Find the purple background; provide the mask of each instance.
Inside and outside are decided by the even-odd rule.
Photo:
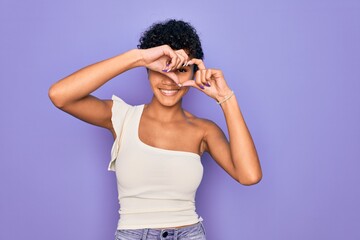
[[[209,240],[233,239],[266,240],[360,239],[359,203],[360,113],[360,1],[321,0],[291,1],[287,0],[265,1],[151,1],[75,0],[51,1],[40,0],[26,1],[1,0],[0,11],[1,28],[0,47],[1,66],[0,77],[1,123],[0,147],[0,239],[92,239],[113,239],[118,217],[118,205],[115,174],[107,171],[113,137],[107,130],[87,124],[55,108],[48,98],[47,91],[51,84],[80,68],[136,47],[140,33],[155,21],[171,18],[181,18],[192,23],[197,28],[203,43],[206,66],[222,69],[229,84],[235,91],[243,113],[256,145],[263,169],[263,179],[259,184],[249,187],[237,184],[207,154],[202,159],[205,169],[205,175],[197,195],[197,211],[203,217]],[[114,93],[133,105],[148,102],[151,96],[144,69],[134,69],[112,80],[93,94],[109,100]],[[184,101],[184,107],[199,116],[211,119],[226,130],[221,108],[213,101],[193,88]]]

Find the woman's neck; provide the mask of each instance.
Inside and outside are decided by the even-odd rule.
[[[150,117],[156,119],[157,119],[162,122],[167,122],[176,121],[182,119],[184,119],[185,115],[185,114],[182,108],[182,100],[179,101],[179,102],[172,106],[165,106],[160,103],[156,98],[157,97],[153,97],[150,103],[146,105],[145,104],[146,114]]]

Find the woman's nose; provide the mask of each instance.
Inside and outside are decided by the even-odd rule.
[[[174,82],[175,81],[170,78],[166,76],[164,76],[161,81],[162,84],[167,85],[178,85]]]

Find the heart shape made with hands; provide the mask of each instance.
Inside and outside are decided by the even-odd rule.
[[[168,65],[169,67],[169,57],[165,56],[163,56],[161,57],[155,61],[147,65],[149,66],[146,66],[150,69],[165,75],[174,81],[177,85],[181,86],[180,83],[178,76],[173,72],[171,71],[167,71],[165,70]]]

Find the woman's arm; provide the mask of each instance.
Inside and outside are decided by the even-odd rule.
[[[218,101],[227,100],[221,103],[221,107],[225,117],[230,140],[229,143],[221,129],[214,123],[207,124],[205,137],[206,149],[214,159],[226,172],[243,185],[250,185],[258,183],[262,177],[262,172],[259,160],[255,146],[239,107],[236,97],[231,95],[231,91],[228,87],[221,71],[214,69],[206,69],[202,61],[197,59],[192,59],[190,62],[198,65],[199,69],[196,73],[196,80],[183,83],[183,86],[193,86]],[[231,96],[230,99],[226,96]]]
[[[256,149],[250,133],[248,129],[244,119],[237,101],[236,96],[232,96],[231,98],[221,104],[222,109],[225,117],[229,135],[230,141],[229,140],[231,154],[231,158],[233,162],[236,174],[237,174],[239,182],[245,185],[249,185],[258,183],[262,177],[262,173],[260,164]],[[222,144],[215,140],[213,144]]]
[[[124,53],[85,67],[77,71],[53,84],[49,89],[48,95],[55,106],[79,119],[89,123],[95,125],[109,129],[115,137],[115,133],[112,128],[111,115],[112,100],[101,100],[90,94],[111,79],[120,74],[135,67],[143,66],[167,75],[177,81],[175,73],[164,73],[163,69],[167,67],[171,69],[177,67],[175,66],[188,58],[182,57],[176,52],[166,45],[143,50],[141,49],[134,49]],[[171,61],[170,65],[166,66],[167,61]],[[181,62],[180,58],[184,59]]]
[[[86,122],[112,130],[111,117],[112,100],[101,100],[91,95],[90,94],[114,77],[130,69],[140,65],[141,56],[136,49],[124,53],[85,67],[58,81],[51,86],[48,93],[51,100],[55,106],[68,113]]]

